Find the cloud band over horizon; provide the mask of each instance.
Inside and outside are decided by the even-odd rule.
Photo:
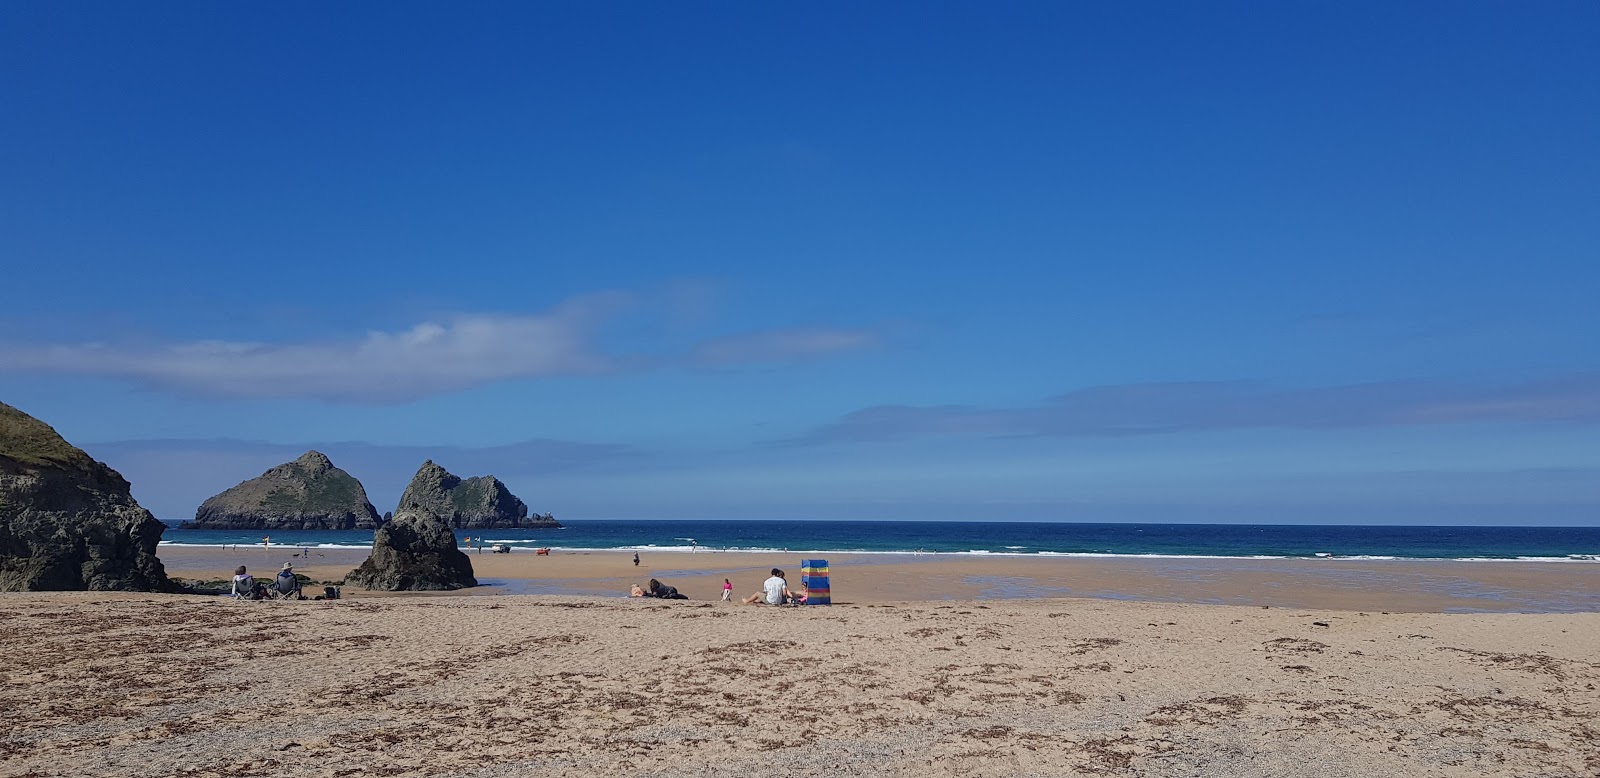
[[[1481,422],[1600,422],[1600,374],[1581,374],[1520,383],[1495,385],[1443,380],[1393,381],[1306,388],[1277,388],[1263,382],[1241,381],[1149,383],[1093,387],[1062,394],[1037,405],[1005,408],[951,405],[933,406],[886,405],[863,408],[786,443],[793,445],[908,440],[951,437],[1117,437],[1228,429],[1271,428],[1317,429],[1428,425]]]
[[[92,343],[42,345],[0,342],[0,373],[94,376],[126,380],[156,388],[209,396],[249,399],[305,398],[356,404],[401,403],[505,380],[606,374],[674,364],[722,367],[770,361],[809,360],[874,347],[881,338],[871,330],[813,327],[759,331],[705,339],[684,353],[659,357],[609,352],[597,345],[599,330],[631,308],[631,297],[620,292],[578,296],[537,315],[467,314],[422,322],[400,331],[369,331],[363,337],[299,343],[283,343],[200,340],[149,347]]]

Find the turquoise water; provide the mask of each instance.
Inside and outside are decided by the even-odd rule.
[[[977,522],[832,522],[572,520],[561,530],[457,530],[457,537],[482,537],[486,543],[504,543],[515,547],[598,550],[687,551],[693,547],[747,551],[1012,554],[1198,557],[1516,560],[1591,562],[1600,557],[1600,527],[1393,527],[1271,525],[1109,524]],[[272,534],[271,544],[364,548],[372,543],[372,531],[286,531]],[[177,545],[260,545],[261,532],[168,529],[162,542]]]

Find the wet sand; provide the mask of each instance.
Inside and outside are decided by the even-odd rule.
[[[1079,597],[1158,602],[1309,607],[1355,611],[1431,612],[1600,612],[1600,563],[1558,563],[1292,559],[1284,560],[1137,558],[868,554],[829,554],[835,603]],[[488,585],[466,592],[474,594],[560,594],[621,597],[632,583],[659,578],[695,600],[718,600],[723,578],[731,578],[738,598],[755,592],[771,567],[785,569],[793,586],[800,583],[800,555],[703,551],[646,553],[636,569],[628,552],[555,552],[545,557],[520,549],[510,554],[470,553],[477,577]],[[339,580],[366,557],[365,549],[314,549],[309,557],[290,556],[296,550],[161,546],[160,555],[172,575],[188,578],[227,578],[240,563],[259,574],[275,572],[285,560],[316,580]]]

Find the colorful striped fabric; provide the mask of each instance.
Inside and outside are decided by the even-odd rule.
[[[829,566],[827,560],[802,560],[802,583],[806,590],[807,596],[807,605],[831,605],[831,593],[829,575]]]

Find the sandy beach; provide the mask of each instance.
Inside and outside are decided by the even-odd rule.
[[[646,553],[637,568],[627,552],[471,554],[483,586],[460,593],[396,594],[347,589],[341,601],[247,602],[214,596],[83,593],[10,594],[0,597],[0,776],[182,776],[195,778],[393,776],[701,776],[741,774],[867,776],[1594,776],[1600,768],[1600,565],[1333,560],[1137,559],[832,554],[833,607],[778,608],[716,602],[724,577],[744,596],[776,565],[799,579],[795,554]],[[286,560],[315,580],[338,580],[365,557],[365,550],[165,547],[160,554],[171,575],[189,579],[222,578],[240,563],[268,575]],[[622,597],[628,584],[654,577],[673,583],[693,599],[663,601]]]
[[[1056,599],[878,603],[792,608],[554,596],[353,598],[335,602],[244,602],[212,597],[69,593],[0,596],[0,650],[6,658],[0,701],[0,776],[334,776],[713,775],[1594,776],[1600,767],[1600,614],[1417,614]]]

